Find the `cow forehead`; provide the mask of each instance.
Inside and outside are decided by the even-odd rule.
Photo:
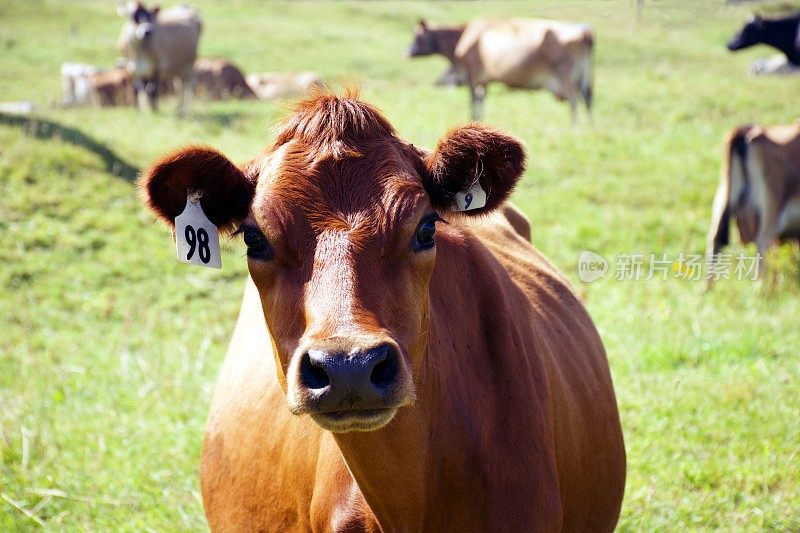
[[[312,232],[318,234],[330,230],[347,230],[375,236],[392,232],[399,226],[411,222],[429,203],[414,161],[390,145],[376,145],[358,150],[352,155],[339,159],[329,158],[315,159],[309,157],[302,147],[291,142],[281,146],[263,158],[260,165],[256,198],[253,205],[254,216],[268,224],[278,220],[285,227],[306,227]]]

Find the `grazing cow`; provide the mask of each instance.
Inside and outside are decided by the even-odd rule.
[[[218,100],[230,97],[241,99],[256,99],[256,95],[247,83],[243,74],[234,64],[222,59],[209,59],[201,58],[196,61],[194,67],[198,94],[203,95],[208,98]]]
[[[301,95],[314,89],[324,88],[324,81],[316,74],[312,72],[291,73],[285,72],[275,72],[273,73],[257,73],[248,75],[246,78],[248,84],[260,99],[265,100],[271,100],[291,97]]]
[[[246,246],[249,276],[238,322],[212,403],[202,458],[201,483],[206,514],[212,529],[230,531],[360,531],[529,530],[610,531],[617,521],[624,489],[625,455],[615,396],[602,342],[586,310],[555,268],[520,234],[529,230],[523,216],[503,205],[523,171],[524,151],[517,139],[476,123],[449,131],[430,153],[402,140],[378,110],[356,99],[319,92],[300,104],[279,129],[274,144],[240,167],[210,147],[188,147],[165,156],[144,173],[140,186],[150,208],[170,227],[187,202],[187,192],[199,193],[203,211],[224,232],[237,228]]]
[[[145,106],[144,97],[145,93],[152,110],[156,110],[160,83],[177,81],[176,90],[179,96],[178,112],[183,112],[194,89],[195,82],[193,66],[197,56],[198,41],[201,29],[201,22],[199,14],[195,9],[182,5],[162,11],[158,7],[148,10],[141,2],[131,2],[127,11],[128,18],[122,28],[118,42],[118,47],[127,60],[127,67],[133,76],[134,90],[141,107]]]
[[[736,51],[759,44],[769,45],[783,52],[789,62],[796,66],[800,66],[800,15],[778,19],[764,19],[757,15],[751,15],[746,21],[744,27],[728,41],[727,48],[731,51]]]
[[[729,244],[730,218],[735,217],[742,243],[755,242],[762,257],[775,240],[800,239],[800,121],[791,125],[766,127],[762,126],[745,126],[734,129],[726,138],[725,161],[721,177],[713,202],[712,221],[708,235],[707,254],[713,261],[723,246]]]
[[[97,73],[90,77],[91,95],[91,102],[94,107],[120,106],[135,105],[136,101],[134,93],[132,77],[126,68],[116,68],[111,70]]]
[[[438,53],[446,56],[469,85],[473,119],[480,119],[487,87],[490,82],[501,82],[512,88],[535,89],[546,88],[558,98],[569,102],[574,122],[579,99],[583,99],[587,112],[591,112],[593,87],[592,76],[592,54],[594,39],[593,30],[587,25],[536,19],[500,19],[476,18],[463,27],[430,27],[421,20],[409,53],[413,57]],[[460,28],[461,33],[451,53],[452,41],[458,34]]]

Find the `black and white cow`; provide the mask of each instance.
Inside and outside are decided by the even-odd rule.
[[[791,64],[800,66],[800,14],[790,17],[775,19],[766,19],[756,15],[751,15],[746,21],[742,29],[728,41],[727,47],[731,51],[736,51],[759,44],[765,44],[773,47],[781,51]]]

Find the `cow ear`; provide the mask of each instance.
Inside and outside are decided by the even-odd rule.
[[[160,6],[156,6],[152,8],[151,13],[151,14],[154,18],[157,17],[158,13],[160,12],[161,8]]]
[[[443,211],[463,211],[467,214],[481,214],[495,209],[508,198],[524,170],[525,154],[522,144],[511,136],[479,124],[472,124],[452,130],[441,139],[434,151],[425,158],[426,171],[423,177],[424,185],[434,207]],[[477,208],[479,200],[470,207],[471,192],[485,193],[485,205]],[[463,203],[466,193],[468,202]]]
[[[132,1],[125,2],[124,0],[118,0],[117,5],[117,16],[127,17],[131,17],[138,7],[140,3]]]
[[[174,228],[175,218],[184,211],[189,193],[201,193],[200,202],[205,215],[223,232],[230,231],[247,216],[255,188],[255,178],[235,165],[221,153],[209,147],[194,146],[172,152],[159,159],[143,174],[139,181],[139,186],[142,199],[153,213],[169,226]]]
[[[425,19],[421,18],[419,19],[418,20],[418,27],[423,30],[427,31],[428,29],[428,25]]]

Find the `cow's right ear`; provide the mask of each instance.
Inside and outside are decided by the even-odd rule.
[[[126,18],[132,15],[132,14],[137,8],[138,2],[127,1],[122,0],[118,0],[117,5],[117,15]]]
[[[421,18],[419,19],[418,20],[418,27],[423,30],[426,31],[428,30],[428,25],[425,19]]]
[[[200,193],[200,203],[205,214],[223,233],[232,230],[248,215],[249,207],[255,191],[255,177],[239,168],[220,152],[209,147],[192,146],[167,154],[154,163],[140,178],[139,185],[142,199],[153,213],[169,226],[174,228],[175,218],[182,213],[186,205],[189,193]]]

